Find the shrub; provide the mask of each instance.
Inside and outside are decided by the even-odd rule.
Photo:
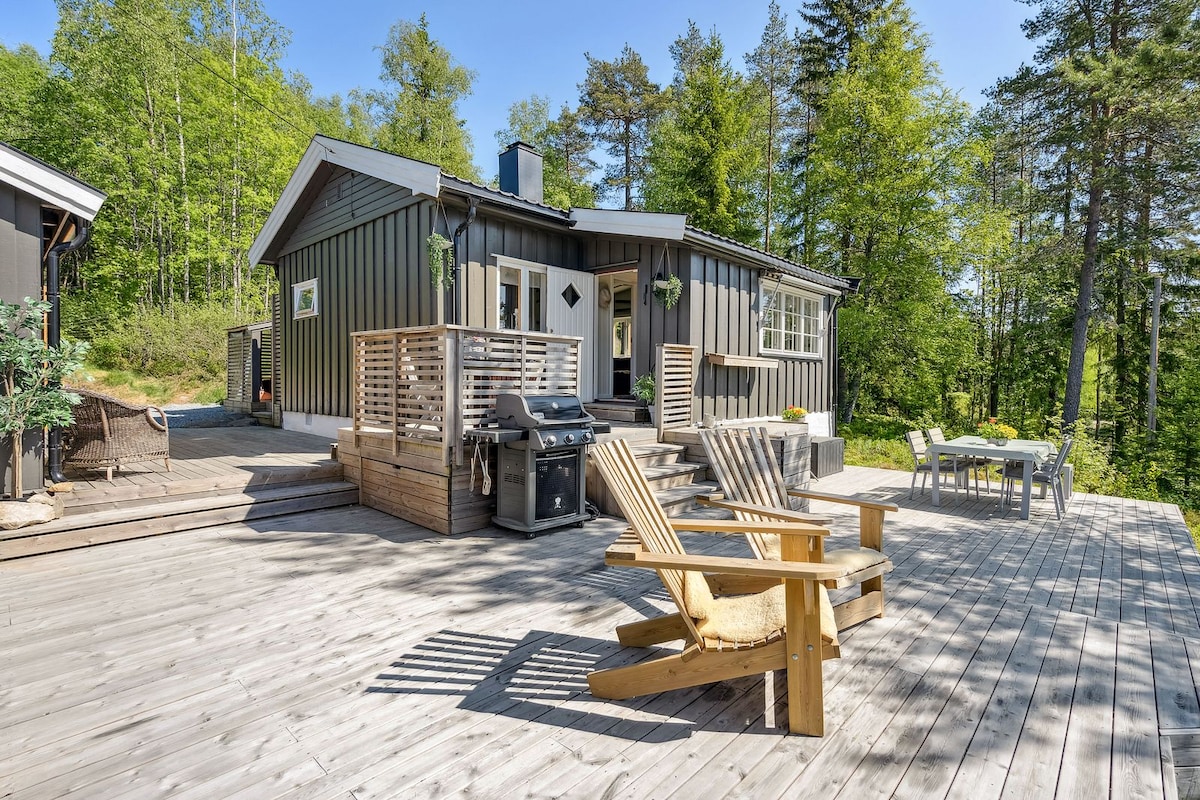
[[[202,305],[175,304],[166,310],[140,308],[114,325],[111,330],[94,336],[90,360],[98,366],[108,369],[127,370],[155,377],[175,377],[195,379],[215,379],[224,376],[226,368],[226,329],[239,323],[233,311],[222,305],[213,303]]]

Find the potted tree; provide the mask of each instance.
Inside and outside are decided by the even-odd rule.
[[[11,479],[11,497],[21,499],[24,490],[21,463],[23,433],[28,430],[70,425],[73,420],[73,406],[80,402],[80,396],[61,388],[64,377],[80,367],[87,345],[68,342],[57,348],[51,348],[41,339],[44,317],[50,309],[50,303],[26,298],[24,306],[0,302],[0,435],[10,436],[12,449]]]

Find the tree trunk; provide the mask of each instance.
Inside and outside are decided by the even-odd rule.
[[[11,434],[11,447],[12,451],[11,464],[11,496],[13,500],[21,500],[23,493],[22,456],[23,430]]]
[[[1102,174],[1105,136],[1093,144],[1089,181],[1087,214],[1085,228],[1083,257],[1080,270],[1079,287],[1075,307],[1070,354],[1063,408],[1063,425],[1066,430],[1078,419],[1079,414],[1088,332],[1094,288],[1098,250],[1098,238],[1104,194]],[[1093,104],[1092,123],[1097,124],[1101,112],[1098,104]]]

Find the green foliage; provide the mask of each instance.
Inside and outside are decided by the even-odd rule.
[[[653,403],[656,395],[655,379],[653,374],[648,373],[639,376],[635,379],[632,388],[632,393],[635,397],[648,403]]]
[[[379,128],[378,147],[404,156],[436,164],[454,175],[471,180],[478,180],[471,153],[471,140],[458,115],[458,102],[470,93],[475,74],[455,61],[447,49],[430,36],[426,18],[423,13],[416,24],[403,20],[393,25],[382,49],[382,66],[380,80],[390,89],[369,94]]]
[[[925,56],[926,45],[903,6],[893,3],[867,27],[850,49],[847,68],[833,76],[815,135],[807,175],[807,202],[816,214],[815,265],[830,272],[862,276],[860,287],[841,312],[839,345],[848,377],[842,412],[845,420],[861,401],[864,407],[904,415],[937,407],[942,392],[969,360],[971,327],[946,290],[957,281],[963,254],[976,248],[965,218],[985,215],[970,202],[977,176],[974,167],[986,150],[970,133],[966,106],[939,86],[934,65]]]
[[[62,389],[63,378],[80,365],[87,349],[85,344],[67,342],[58,347],[50,347],[41,338],[45,317],[51,307],[51,303],[25,298],[25,306],[7,303],[0,299],[0,434],[13,437],[11,495],[18,499],[23,493],[20,438],[25,430],[65,426],[73,422],[73,406],[81,402],[78,395]]]
[[[453,243],[440,233],[434,232],[427,237],[426,248],[432,284],[436,288],[452,288],[454,281],[454,270],[455,260]]]
[[[612,61],[599,60],[585,53],[588,65],[584,83],[580,85],[580,116],[606,151],[615,161],[606,168],[604,182],[609,192],[622,192],[624,210],[635,210],[634,189],[644,184],[646,168],[645,155],[651,126],[663,107],[665,99],[658,85],[649,79],[648,70],[640,55],[627,44],[618,58]]]
[[[650,170],[645,187],[645,206],[648,210],[687,214],[691,225],[749,243],[761,238],[751,185],[757,171],[758,148],[754,135],[757,105],[751,85],[727,63],[723,44],[715,31],[706,38],[701,38],[693,23],[689,37],[676,40],[677,88],[670,93],[666,109],[653,126],[647,158]]]
[[[543,177],[544,203],[561,208],[592,207],[596,202],[596,188],[590,181],[590,176],[597,166],[590,153],[594,145],[593,139],[583,126],[579,115],[564,104],[558,117],[552,121],[549,116],[549,100],[534,94],[529,98],[513,104],[509,111],[509,128],[495,133],[499,147],[504,148],[516,141],[522,141],[535,147],[543,154]]]
[[[140,308],[123,320],[113,329],[94,337],[91,357],[92,363],[108,369],[125,370],[158,378],[176,377],[187,380],[223,378],[226,370],[226,329],[238,325],[238,318],[231,309],[221,304],[214,303],[203,305],[175,305],[165,310]]]

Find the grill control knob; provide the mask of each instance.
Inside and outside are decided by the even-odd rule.
[[[590,442],[593,438],[590,431],[584,431],[581,435],[581,441],[585,443]]]
[[[574,434],[568,433],[564,435],[564,444],[570,445],[574,442],[575,438]]]
[[[556,445],[557,439],[553,434],[544,436],[544,445],[548,447],[552,447]]]

